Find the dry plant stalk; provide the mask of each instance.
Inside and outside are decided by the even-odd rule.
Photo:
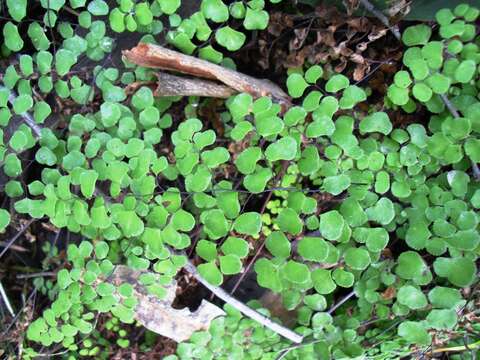
[[[285,327],[246,305],[232,296],[223,289],[212,285],[202,278],[195,266],[190,261],[183,267],[187,271],[203,285],[219,298],[221,299],[245,315],[294,343],[302,343],[304,337],[294,331]]]

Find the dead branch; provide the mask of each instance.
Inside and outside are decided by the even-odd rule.
[[[23,247],[18,245],[13,244],[10,246],[10,250],[16,251],[19,252],[28,252],[29,250]],[[5,242],[0,242],[0,247],[2,247],[2,248],[7,246],[7,243]]]
[[[54,277],[58,274],[56,272],[52,272],[51,271],[47,272],[42,272],[26,274],[20,274],[15,277],[18,279],[25,279],[41,277]]]
[[[233,297],[220,287],[214,286],[202,277],[193,263],[189,260],[183,268],[188,272],[200,283],[210,290],[213,294],[238,310],[245,315],[289,340],[295,343],[300,343],[303,341],[303,337],[291,330],[286,328],[254,310]],[[176,251],[168,246],[167,248],[172,254],[188,256],[182,252]],[[97,186],[95,193],[99,196],[107,197]],[[152,331],[153,326],[149,327],[144,325]]]
[[[181,77],[163,72],[156,73],[158,80],[157,87],[153,94],[156,96],[198,96],[220,98],[227,98],[237,93],[233,88],[210,81],[206,80]]]
[[[154,96],[160,97],[167,96],[197,96],[219,98],[227,98],[239,92],[230,87],[208,80],[188,78],[174,75],[164,72],[156,72],[157,81],[138,81],[127,85],[124,90],[127,95],[131,95],[141,87],[145,86],[150,88],[154,94]]]
[[[291,103],[290,98],[280,87],[267,80],[261,80],[221,66],[172,50],[153,44],[140,43],[133,49],[123,51],[123,56],[129,61],[140,66],[178,72],[178,73],[206,79],[218,81],[239,92],[249,93],[256,98],[264,96],[269,96],[279,103],[287,105]]]

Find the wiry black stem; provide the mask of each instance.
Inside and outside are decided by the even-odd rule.
[[[393,25],[395,26],[391,26],[388,18],[382,12],[375,8],[373,4],[372,4],[367,0],[360,0],[360,2],[365,9],[370,12],[378,19],[387,27],[388,27],[397,40],[401,40],[401,35],[397,25]]]

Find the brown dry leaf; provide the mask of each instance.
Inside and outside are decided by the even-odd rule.
[[[345,58],[340,58],[340,63],[335,66],[335,69],[334,67],[335,72],[339,73],[343,72],[347,65],[347,62]]]
[[[286,67],[299,67],[303,65],[305,61],[305,60],[309,55],[310,51],[313,47],[305,47],[300,50],[301,51],[295,52],[291,52],[287,57],[285,63]]]
[[[351,61],[357,64],[364,64],[365,62],[365,60],[362,55],[361,55],[357,53],[353,53],[349,58]]]
[[[291,28],[293,25],[293,21],[290,15],[282,13],[283,12],[275,12],[270,15],[270,19],[269,24],[267,30],[269,33],[277,37],[281,35],[282,31],[286,28]]]
[[[351,18],[347,19],[346,24],[347,24],[356,32],[367,32],[371,28],[371,24],[367,18],[365,17],[354,17],[356,18]]]
[[[385,75],[382,71],[379,71],[381,67],[379,68],[377,67],[372,70],[373,75],[369,78],[368,83],[368,85],[374,90],[378,92],[379,94],[384,95],[386,94],[387,90]]]
[[[219,316],[226,315],[224,311],[215,305],[209,302],[204,300],[196,311],[192,312],[187,308],[181,309],[174,309],[171,304],[175,300],[177,285],[174,281],[167,289],[167,296],[160,300],[156,296],[148,294],[147,290],[138,280],[141,274],[146,272],[132,270],[125,266],[117,266],[114,272],[109,278],[109,282],[117,286],[127,282],[134,287],[134,295],[138,299],[138,303],[135,309],[135,319],[144,326],[151,331],[179,342],[187,340],[194,332],[202,330],[207,330],[212,320]]]
[[[383,258],[392,259],[393,257],[393,255],[390,249],[388,248],[384,248],[386,249],[382,250],[382,254],[381,252]]]
[[[250,132],[249,132],[242,141],[236,142],[230,142],[228,146],[228,150],[231,154],[233,160],[235,161],[238,156],[242,151],[251,146],[251,139],[254,133]]]
[[[393,299],[396,295],[396,291],[395,287],[391,286],[390,286],[384,292],[383,291],[381,295],[384,301],[385,300],[389,300]]]
[[[342,71],[357,82],[361,81],[370,76],[370,72],[379,59],[391,59],[395,53],[400,53],[398,42],[388,41],[389,29],[375,18],[366,16],[346,16],[345,12],[341,12],[334,6],[323,3],[315,7],[314,12],[301,15],[289,15],[276,12],[271,15],[271,21],[268,29],[258,33],[258,47],[241,54],[238,61],[245,62],[247,57],[250,62],[255,61],[260,71],[268,70],[269,74],[283,76],[285,68],[295,68],[302,67],[307,62],[311,64],[326,64],[331,70]],[[359,5],[359,0],[343,0],[347,7],[353,10]],[[396,4],[407,0],[394,0]]]
[[[326,30],[318,30],[317,32],[317,36],[316,45],[320,44],[325,45],[329,47],[333,47],[336,45],[336,41],[334,37],[334,32],[327,30],[330,30],[330,28]]]
[[[389,30],[366,17],[349,17],[339,12],[336,8],[321,5],[315,8],[316,19],[307,25],[304,21],[301,27],[293,28],[293,36],[290,36],[287,58],[278,56],[278,59],[285,59],[283,66],[288,67],[298,67],[303,65],[306,60],[313,64],[329,62],[335,71],[341,72],[351,68],[355,81],[360,81],[370,71],[370,64],[367,56],[363,54],[368,48],[371,43],[382,38],[387,34]],[[350,10],[359,5],[357,0],[348,0],[346,5]],[[311,31],[316,36],[308,36]]]
[[[370,66],[366,64],[360,64],[358,65],[357,65],[353,73],[353,79],[357,82],[361,81],[365,76],[366,73],[370,70]]]
[[[372,42],[386,35],[389,29],[383,28],[374,27],[371,31],[368,36],[369,42]]]

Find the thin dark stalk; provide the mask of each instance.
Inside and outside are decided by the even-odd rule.
[[[460,115],[454,104],[449,100],[446,94],[441,94],[440,96],[442,100],[450,112],[455,118],[459,118],[460,116]]]
[[[322,339],[317,339],[319,340],[315,340],[307,342],[300,344],[290,346],[280,351],[280,353],[276,359],[274,360],[280,360],[286,357],[290,351],[313,344],[323,341],[325,341]]]
[[[250,261],[230,292],[233,295],[238,288],[240,284],[248,273],[255,262],[260,255],[265,246],[266,242],[266,238],[264,238],[261,244],[255,253],[253,258]],[[260,213],[261,215],[266,211],[266,207],[272,196],[274,192],[269,192],[267,197],[261,209]],[[283,175],[286,170],[286,165],[284,164],[281,170],[276,177],[275,182],[277,182],[281,179]]]
[[[3,332],[1,335],[2,337],[5,336],[15,323],[18,319],[24,310],[27,306],[27,305],[34,297],[37,291],[37,290],[35,287],[22,307],[17,313],[5,330]]]
[[[26,252],[30,251],[21,246],[12,244],[11,246],[10,244],[10,249],[19,252]],[[4,242],[0,242],[0,247],[6,247],[7,245],[8,244]]]
[[[0,258],[4,257],[3,256],[14,243],[28,228],[36,219],[30,219],[17,233],[17,234],[10,239],[6,244],[2,251],[0,253]]]
[[[397,40],[401,40],[401,35],[397,25],[391,26],[391,25],[388,18],[386,17],[384,13],[375,8],[375,6],[367,0],[360,0],[360,2],[365,9],[371,13],[378,19],[387,27],[388,27]]]
[[[41,135],[41,128],[35,121],[29,113],[28,112],[21,115],[21,116],[25,122],[32,130],[36,138],[39,138]],[[15,93],[11,90],[10,89],[10,93],[9,95],[8,100],[12,106],[14,102],[17,97]],[[2,86],[0,86],[0,89],[6,89]]]
[[[25,274],[20,274],[15,277],[18,279],[24,279],[40,277],[51,277],[56,276],[56,273],[54,272],[37,272],[39,273]]]

